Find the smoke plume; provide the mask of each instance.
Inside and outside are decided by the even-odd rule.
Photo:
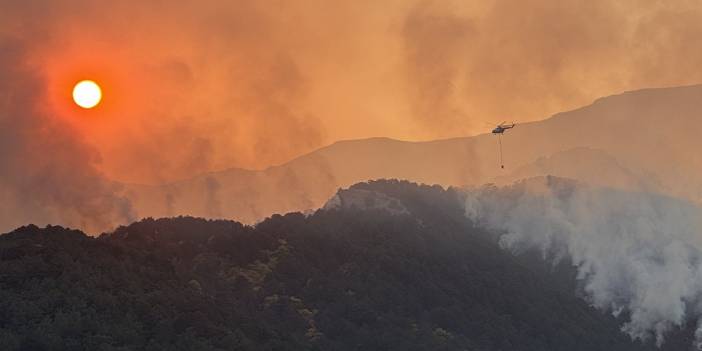
[[[21,41],[0,36],[0,195],[0,232],[27,223],[47,224],[56,223],[78,227],[93,232],[109,229],[116,224],[130,221],[134,218],[129,201],[117,195],[118,187],[107,181],[96,168],[100,159],[95,150],[83,143],[79,135],[49,112],[41,102],[45,96],[44,79],[26,59],[26,48]]]
[[[702,314],[702,209],[690,203],[664,196],[593,187],[560,178],[545,177],[528,179],[500,189],[492,186],[467,191],[466,214],[475,221],[500,233],[499,242],[502,247],[515,253],[538,250],[545,259],[556,261],[567,259],[577,268],[577,278],[584,283],[584,291],[591,304],[599,309],[629,318],[621,329],[635,339],[647,340],[654,338],[659,346],[671,330],[698,320]]]
[[[59,110],[72,103],[63,95],[80,76],[88,75],[104,84],[105,102],[97,116],[62,117],[103,156],[99,168],[114,180],[135,183],[164,183],[232,167],[259,169],[278,164],[336,140],[382,136],[411,140],[440,138],[485,132],[484,121],[528,121],[587,104],[598,97],[648,87],[701,83],[699,64],[702,52],[694,43],[702,34],[702,5],[697,1],[680,0],[657,2],[635,0],[617,1],[544,0],[510,1],[336,1],[254,2],[238,0],[181,1],[164,6],[162,1],[128,1],[110,2],[33,0],[21,1],[0,0],[0,32],[15,37],[27,47],[26,58],[45,74],[46,105]]]
[[[441,138],[485,132],[483,121],[527,121],[586,104],[598,97],[645,87],[692,84],[702,81],[700,45],[692,45],[702,34],[702,6],[699,1],[680,0],[661,2],[637,0],[612,1],[548,0],[433,1],[429,0],[252,2],[240,0],[128,1],[99,2],[82,0],[0,0],[2,144],[2,198],[6,201],[2,224],[23,222],[35,218],[57,218],[57,208],[74,223],[97,213],[118,213],[113,186],[101,176],[124,183],[155,184],[170,183],[229,168],[266,169],[338,140],[379,136],[413,140]],[[70,99],[71,85],[86,77],[102,83],[105,98],[94,111],[80,111]],[[46,199],[25,199],[52,184],[54,193]],[[165,204],[177,212],[178,193]],[[77,197],[78,190],[92,193],[88,199]],[[223,214],[228,206],[220,193]],[[110,222],[103,214],[95,222]]]

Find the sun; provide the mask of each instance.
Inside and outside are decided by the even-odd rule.
[[[86,109],[90,109],[98,105],[102,98],[102,91],[99,85],[95,82],[91,80],[84,80],[77,83],[73,89],[73,99],[76,104],[81,107]]]

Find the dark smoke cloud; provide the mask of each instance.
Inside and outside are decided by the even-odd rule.
[[[48,112],[42,102],[46,92],[43,79],[27,61],[27,49],[23,41],[0,36],[0,166],[0,191],[3,195],[0,206],[0,230],[4,231],[14,226],[31,222],[40,224],[55,223],[78,227],[94,232],[108,229],[118,223],[124,223],[134,219],[129,201],[114,194],[120,189],[104,179],[95,166],[101,160],[95,151],[83,143],[78,135]]]
[[[207,215],[212,218],[219,218],[222,216],[221,203],[219,196],[219,191],[221,186],[217,179],[211,176],[204,177],[205,199],[205,204]]]
[[[415,98],[413,114],[430,136],[458,135],[485,126],[480,122],[523,121],[543,118],[550,114],[584,105],[598,97],[622,91],[653,87],[693,84],[702,82],[702,73],[695,67],[702,57],[700,46],[694,44],[702,34],[702,3],[695,1],[674,1],[658,2],[631,0],[626,1],[536,0],[521,1],[495,0],[482,2],[424,1],[410,11],[404,22],[403,37],[410,96]]]
[[[409,86],[415,116],[425,128],[448,130],[457,124],[465,128],[471,126],[465,122],[471,120],[458,102],[456,81],[465,63],[460,61],[465,57],[475,30],[470,20],[451,13],[434,13],[429,2],[422,2],[410,12],[405,21],[403,29],[408,73],[412,82]]]
[[[317,113],[305,103],[309,90],[309,76],[299,66],[308,52],[297,50],[306,35],[287,27],[294,23],[283,23],[277,8],[241,1],[186,1],[164,7],[161,1],[102,3],[82,1],[57,2],[46,0],[37,0],[24,3],[2,2],[0,18],[8,23],[7,32],[21,35],[21,40],[32,44],[26,56],[48,75],[49,94],[67,87],[55,85],[71,73],[105,75],[105,103],[112,104],[86,119],[68,118],[88,142],[94,144],[105,160],[101,168],[114,179],[127,182],[159,183],[191,177],[205,172],[234,166],[263,167],[285,161],[324,144],[325,132]],[[64,97],[48,96],[62,104]]]
[[[483,121],[527,121],[586,104],[600,96],[643,87],[688,84],[701,82],[702,46],[693,44],[702,36],[702,3],[695,1],[594,0],[461,1],[395,0],[381,2],[308,0],[292,2],[255,2],[238,0],[93,2],[84,0],[0,0],[0,34],[3,38],[2,96],[3,134],[16,133],[4,139],[3,157],[26,166],[27,177],[19,169],[3,170],[2,198],[14,199],[32,183],[50,183],[58,179],[67,184],[78,175],[97,180],[102,172],[111,179],[131,183],[166,183],[229,167],[262,169],[286,161],[333,141],[373,135],[415,140],[485,132]],[[70,116],[56,106],[64,103],[62,79],[82,70],[106,75],[105,109],[87,119]],[[35,204],[17,203],[4,212],[14,222],[32,217],[56,218],[54,211],[37,199]],[[78,155],[59,164],[89,171],[55,173],[47,155]],[[93,194],[112,194],[109,183],[84,181]],[[75,199],[108,211],[113,201],[102,195],[101,200]],[[55,195],[61,201],[73,201],[70,194]],[[23,117],[23,126],[8,115],[45,117]],[[158,199],[171,208],[176,200]],[[85,208],[69,217],[80,218]]]
[[[103,155],[102,170],[111,177],[126,182],[163,183],[231,167],[260,169],[279,164],[335,140],[379,136],[413,140],[449,137],[487,131],[483,122],[524,121],[544,118],[550,114],[588,104],[600,96],[646,87],[690,84],[702,81],[697,65],[702,59],[702,50],[695,43],[702,34],[702,3],[683,0],[659,2],[640,0],[611,1],[551,0],[434,1],[428,0],[370,2],[309,0],[277,3],[215,0],[168,3],[156,0],[108,2],[31,0],[27,1],[0,1],[3,31],[35,44],[27,55],[55,81],[69,63],[77,70],[90,66],[99,72],[114,72],[122,88],[134,94],[113,95],[114,114],[100,117],[101,128],[78,125],[79,133]]]
[[[256,155],[277,155],[281,153],[285,153],[287,149],[292,148],[296,150],[310,150],[321,145],[324,139],[324,133],[319,126],[321,122],[313,116],[297,112],[288,102],[301,99],[301,92],[306,91],[305,82],[297,66],[289,56],[279,56],[271,68],[272,76],[268,77],[269,81],[262,81],[255,84],[247,100],[263,103],[251,104],[252,114],[258,116],[262,116],[268,120],[264,123],[257,124],[254,132],[260,136],[255,142],[254,151]],[[270,142],[279,139],[285,142]]]

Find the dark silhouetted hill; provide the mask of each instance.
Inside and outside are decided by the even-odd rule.
[[[570,274],[500,250],[492,235],[477,228],[464,216],[459,192],[435,186],[421,186],[403,181],[380,181],[358,184],[340,192],[324,208],[308,216],[298,213],[272,216],[254,227],[231,221],[217,221],[186,217],[140,221],[95,238],[60,227],[39,228],[28,225],[0,237],[0,342],[2,350],[564,350],[652,350],[656,348],[629,341],[613,317],[598,312],[576,296]],[[680,340],[690,336],[681,330]]]

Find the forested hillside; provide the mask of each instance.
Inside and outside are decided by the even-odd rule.
[[[309,216],[298,213],[274,216],[253,227],[234,222],[183,217],[141,221],[94,238],[66,228],[25,226],[0,237],[0,343],[3,350],[574,350],[655,350],[653,346],[630,341],[613,317],[598,312],[577,296],[570,271],[549,267],[527,257],[515,257],[499,248],[492,235],[477,228],[464,216],[459,192],[398,181],[365,182],[339,192],[335,202]],[[689,333],[682,331],[663,348],[682,350],[690,346]]]

